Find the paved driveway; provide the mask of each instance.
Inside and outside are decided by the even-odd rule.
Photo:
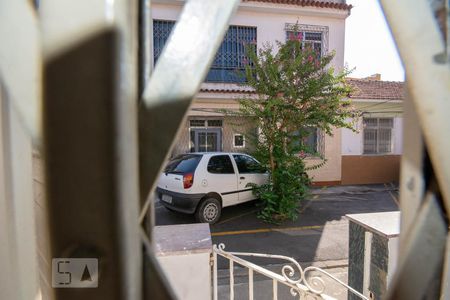
[[[310,198],[303,203],[299,217],[296,221],[289,221],[278,226],[265,223],[256,217],[258,209],[257,202],[251,202],[228,208],[224,208],[221,219],[217,224],[210,226],[213,237],[213,243],[224,243],[227,251],[253,252],[277,254],[293,257],[298,261],[305,263],[321,261],[326,263],[328,261],[335,264],[340,261],[344,262],[348,257],[348,221],[343,217],[347,214],[392,211],[398,210],[397,200],[398,196],[396,187],[391,185],[372,185],[368,186],[344,186],[314,189]],[[159,203],[155,203],[156,215],[156,225],[182,224],[195,222],[193,216],[185,215],[169,212]],[[281,263],[276,261],[265,259],[255,259],[254,262],[264,265]],[[225,262],[219,262],[219,268],[226,268]]]

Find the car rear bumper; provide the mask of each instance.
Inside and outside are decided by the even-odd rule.
[[[162,205],[176,211],[183,213],[190,214],[194,213],[200,200],[206,195],[204,194],[189,194],[179,193],[159,188],[156,189],[156,194]],[[162,200],[162,195],[166,195],[172,197],[170,202]]]

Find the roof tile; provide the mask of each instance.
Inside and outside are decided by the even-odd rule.
[[[352,99],[377,100],[404,100],[404,82],[385,81],[364,79],[347,78],[346,82],[353,87],[353,91],[348,97]],[[246,94],[253,94],[254,92],[252,88],[236,85],[229,86],[224,85],[216,86],[213,84],[206,85],[202,86],[200,92],[213,93],[223,93]]]
[[[345,10],[351,10],[352,7],[353,6],[345,3],[339,3],[331,1],[308,0],[307,0],[243,0],[243,2],[260,2],[267,3],[288,4],[302,6],[308,6],[324,8],[331,8]]]
[[[386,100],[404,100],[404,82],[382,81],[377,80],[359,79],[348,78],[347,83],[351,85],[354,89],[349,98],[356,99],[363,99]]]

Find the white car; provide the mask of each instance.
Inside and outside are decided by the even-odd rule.
[[[160,201],[167,209],[189,214],[195,214],[197,221],[213,224],[219,220],[222,208],[256,199],[252,192],[253,184],[260,185],[268,182],[269,174],[256,159],[246,154],[235,153],[214,152],[216,153],[190,153],[177,156],[168,163],[157,184],[156,194]]]

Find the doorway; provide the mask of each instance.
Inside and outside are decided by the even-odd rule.
[[[200,129],[194,128],[196,129],[191,129],[191,138],[190,142],[191,146],[190,152],[217,152],[221,151],[221,128],[209,128],[205,129],[205,128]]]

